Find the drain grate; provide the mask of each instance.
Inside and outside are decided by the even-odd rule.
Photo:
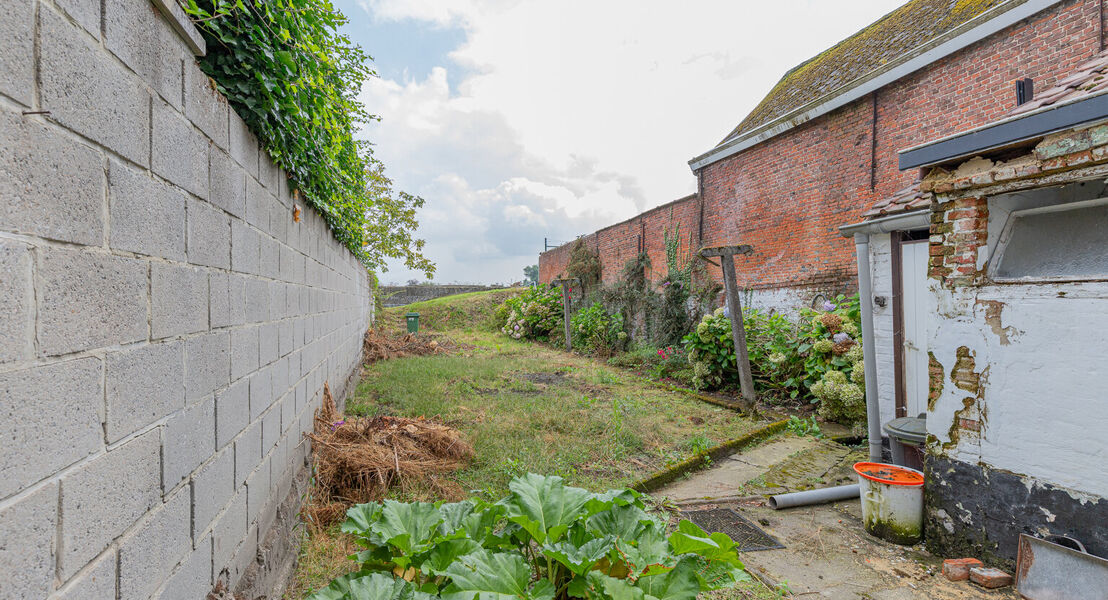
[[[681,514],[709,533],[720,532],[727,534],[735,542],[740,552],[746,552],[785,548],[781,543],[732,509],[717,508],[684,512]]]

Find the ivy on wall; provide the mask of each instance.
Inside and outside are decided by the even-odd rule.
[[[376,120],[356,98],[364,82],[376,73],[368,66],[370,57],[337,30],[347,20],[328,0],[183,0],[185,9],[206,40],[208,52],[200,61],[200,68],[210,77],[280,167],[284,169],[307,203],[318,209],[337,237],[369,270],[384,270],[386,258],[403,258],[407,267],[432,275],[435,266],[422,256],[423,241],[411,237],[416,227],[415,210],[424,204],[421,198],[395,191],[370,146],[353,138],[356,126]]]

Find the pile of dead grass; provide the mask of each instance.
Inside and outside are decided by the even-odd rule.
[[[382,360],[386,360],[410,356],[417,356],[447,353],[454,349],[455,344],[443,336],[434,336],[425,334],[415,335],[408,333],[401,335],[392,334],[386,331],[371,328],[366,332],[363,342],[363,360],[366,365]]]
[[[314,432],[306,435],[312,440],[315,463],[315,484],[311,499],[304,509],[306,519],[323,528],[340,519],[351,505],[379,500],[392,488],[428,490],[441,499],[460,499],[464,494],[459,485],[444,476],[468,465],[476,452],[457,430],[433,420],[383,416],[370,418],[346,417],[337,411],[328,387],[325,383],[323,405],[316,415]]]

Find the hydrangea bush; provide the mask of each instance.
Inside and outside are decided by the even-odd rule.
[[[601,302],[595,302],[591,305],[580,310],[572,316],[570,324],[572,335],[572,343],[574,348],[595,356],[608,357],[625,346],[628,337],[624,329],[623,317],[620,313],[610,314]]]
[[[527,290],[520,295],[507,299],[497,310],[498,321],[502,322],[501,331],[514,339],[526,339],[547,341],[553,331],[558,331],[563,319],[562,301],[559,289],[552,286],[537,286]]]

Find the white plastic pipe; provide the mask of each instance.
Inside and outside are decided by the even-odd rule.
[[[870,460],[874,462],[882,462],[882,442],[879,401],[876,377],[876,358],[873,320],[871,271],[869,256],[869,233],[857,232],[853,235],[856,246],[856,256],[858,276],[864,358],[864,376]]]
[[[777,495],[770,497],[769,502],[770,507],[774,509],[780,509],[845,500],[859,497],[860,491],[859,484],[846,485]]]

